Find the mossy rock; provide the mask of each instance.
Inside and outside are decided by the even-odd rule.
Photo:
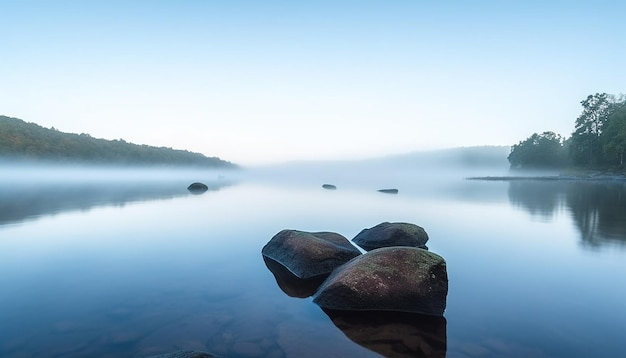
[[[314,302],[325,309],[340,310],[381,310],[411,312],[437,316],[442,316],[445,310],[448,287],[446,263],[441,256],[422,249],[409,247],[391,247],[373,250],[354,259],[335,270],[326,280],[314,295]]]
[[[402,246],[415,247],[424,249],[428,249],[426,243],[429,239],[428,235],[424,229],[417,225],[409,223],[394,223],[384,222],[371,228],[362,230],[359,234],[352,239],[353,242],[367,251],[385,247]]]
[[[282,230],[271,239],[262,249],[262,254],[282,265],[300,279],[308,279],[329,274],[336,268],[362,254],[347,238],[339,234],[331,232],[307,232],[295,230]]]

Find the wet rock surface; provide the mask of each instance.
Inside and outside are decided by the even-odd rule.
[[[338,310],[378,310],[411,312],[437,316],[442,316],[446,306],[448,282],[445,260],[438,255],[422,249],[407,247],[390,247],[373,250],[350,261],[333,272],[314,295],[314,302],[323,308]]]
[[[262,249],[263,256],[267,257],[281,264],[299,278],[304,279],[309,279],[314,277],[328,275],[336,268],[362,253],[355,247],[342,235],[330,232],[307,232],[295,230],[282,230],[271,239]]]
[[[393,223],[385,222],[368,229],[364,229],[351,240],[353,242],[367,251],[373,250],[379,248],[385,247],[400,246],[416,247],[418,248],[427,249],[426,243],[429,239],[428,235],[424,229],[417,225],[409,223]]]

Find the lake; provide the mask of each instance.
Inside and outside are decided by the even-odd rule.
[[[442,341],[446,357],[617,357],[626,355],[626,184],[614,182],[476,181],[465,179],[464,173],[425,174],[408,170],[380,175],[359,173],[326,175],[313,171],[294,176],[265,172],[249,175],[186,173],[170,176],[137,173],[116,179],[97,174],[85,179],[66,180],[67,173],[28,174],[30,180],[5,175],[0,186],[0,357],[141,357],[181,350],[205,351],[224,357],[379,357],[384,348],[375,335],[385,335],[384,345],[423,344],[421,334]],[[363,229],[386,221],[416,223],[429,233],[428,249],[447,259],[449,289],[444,319],[405,317],[389,314],[382,323],[364,315],[351,320],[327,314],[308,298],[292,298],[282,291],[261,256],[261,249],[279,230],[332,231],[351,239]],[[192,196],[185,188],[194,180],[209,184],[208,192]],[[399,188],[397,195],[376,192],[381,188]],[[336,184],[337,190],[323,190],[323,183]]]

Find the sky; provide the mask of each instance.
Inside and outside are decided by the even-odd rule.
[[[87,133],[95,137],[188,150],[246,165],[265,164],[296,160],[355,159],[442,148],[482,145],[513,145],[536,132],[553,131],[568,137],[581,110],[580,101],[595,92],[626,93],[626,1],[339,1],[160,1],[63,1],[0,0],[0,114],[73,133]]]

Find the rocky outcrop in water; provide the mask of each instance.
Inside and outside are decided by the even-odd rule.
[[[383,247],[404,246],[427,249],[426,243],[429,239],[425,230],[421,227],[417,225],[408,223],[394,223],[384,222],[371,228],[362,230],[352,241],[367,251]]]
[[[444,258],[425,249],[428,236],[422,227],[407,223],[391,223],[385,222],[363,231],[352,240],[370,251],[361,255],[359,250],[340,234],[329,232],[318,232],[312,233],[294,230],[283,230],[277,234],[263,247],[262,252],[266,265],[274,276],[279,287],[288,295],[294,297],[304,297],[313,296],[313,301],[324,309],[346,311],[395,311],[437,316],[442,316],[445,311],[448,287],[447,267]]]
[[[356,258],[336,269],[324,282],[315,294],[313,302],[326,309],[343,310],[378,310],[411,312],[437,316],[442,316],[445,309],[448,286],[448,280],[445,260],[438,255],[422,249],[409,247],[390,247],[373,250]]]
[[[309,279],[314,277],[328,275],[336,268],[362,253],[351,244],[349,240],[340,234],[329,232],[307,232],[295,230],[282,230],[271,239],[262,249],[262,255],[275,261],[282,265],[300,279]]]

